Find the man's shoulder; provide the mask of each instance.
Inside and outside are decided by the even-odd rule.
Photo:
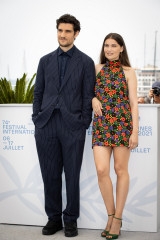
[[[43,62],[46,61],[56,54],[57,50],[57,49],[41,57],[40,60],[41,61]]]
[[[93,59],[85,53],[80,50],[77,48],[76,49],[76,50],[81,57],[83,61],[88,62],[86,61],[93,62]]]

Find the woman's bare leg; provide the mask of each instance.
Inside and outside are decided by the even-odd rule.
[[[117,176],[116,195],[116,204],[115,217],[120,218],[122,218],[122,215],[125,204],[127,198],[129,187],[129,183],[128,164],[130,154],[130,150],[126,147],[114,147],[113,150],[114,161],[115,167],[115,171]],[[112,225],[110,231],[111,234],[119,234],[120,227],[121,225],[121,221],[117,219],[114,218],[112,222]]]
[[[110,176],[109,177],[110,167],[110,159],[112,151],[112,147],[95,146],[93,149],[95,162],[96,168],[97,169],[98,181],[101,193],[107,210],[107,214],[110,215],[115,213],[115,207],[113,193],[113,187]],[[108,221],[107,225],[105,229],[107,232],[110,229],[113,218],[113,216],[109,217],[108,216]]]

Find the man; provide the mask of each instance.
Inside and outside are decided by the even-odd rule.
[[[160,82],[157,81],[152,84],[152,88],[149,92],[149,97],[151,103],[153,100],[153,103],[158,104],[160,104]]]
[[[73,44],[80,31],[80,23],[76,18],[66,13],[57,20],[57,34],[59,45],[58,49],[41,58],[38,66],[37,75],[34,92],[33,111],[32,119],[35,125],[35,136],[38,155],[44,184],[45,202],[45,210],[48,217],[48,222],[41,232],[45,235],[51,235],[62,229],[62,192],[62,170],[64,169],[66,184],[67,206],[63,212],[63,218],[65,229],[65,237],[72,237],[78,235],[77,224],[77,219],[79,216],[79,207],[80,203],[79,196],[79,179],[83,153],[86,130],[89,126],[92,118],[92,110],[91,101],[94,96],[95,72],[94,63],[92,59],[77,49]]]
[[[138,99],[138,104],[147,104],[145,103],[149,104],[150,102],[150,98],[147,96],[140,96],[136,99]]]
[[[145,102],[145,97],[141,96],[137,98],[138,100],[138,104],[144,104]]]

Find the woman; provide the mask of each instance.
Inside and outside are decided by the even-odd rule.
[[[128,163],[131,149],[136,148],[138,143],[138,115],[137,92],[137,83],[135,71],[131,68],[125,44],[123,39],[118,33],[110,33],[105,37],[100,56],[100,63],[96,67],[96,73],[97,75],[95,89],[95,96],[92,101],[93,110],[95,114],[93,124],[93,148],[95,163],[97,171],[99,187],[108,213],[108,221],[105,229],[101,234],[102,237],[106,237],[108,239],[117,239],[120,233],[120,229],[122,224],[122,214],[128,193],[129,185]],[[113,194],[113,186],[109,175],[110,167],[110,160],[112,151],[113,152],[114,162],[114,166],[117,177],[116,192],[116,206],[115,206]]]

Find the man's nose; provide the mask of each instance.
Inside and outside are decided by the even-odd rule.
[[[63,30],[61,33],[61,37],[65,37],[65,32]]]

